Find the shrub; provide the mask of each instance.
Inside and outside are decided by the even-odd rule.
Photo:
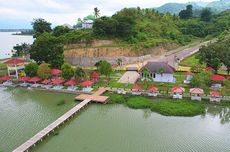
[[[39,65],[37,73],[40,78],[45,79],[49,78],[51,73],[51,67],[50,69],[49,64],[45,63],[41,63],[43,64]]]
[[[38,65],[39,64],[35,63],[32,62],[28,64],[25,66],[25,72],[27,76],[32,77],[36,76],[37,75]]]

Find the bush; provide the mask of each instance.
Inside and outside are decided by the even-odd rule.
[[[65,64],[62,65],[61,69],[62,73],[62,77],[65,79],[71,79],[74,75],[74,71],[70,64],[65,63]]]
[[[25,72],[27,76],[32,77],[36,76],[37,75],[38,65],[39,64],[35,63],[32,62],[28,64],[25,66]]]
[[[39,65],[37,73],[40,78],[45,79],[49,78],[51,74],[51,67],[50,69],[49,64],[45,63],[41,63],[43,64]]]
[[[136,109],[141,109],[150,108],[151,103],[150,99],[143,97],[132,97],[128,99],[127,103],[128,107]]]

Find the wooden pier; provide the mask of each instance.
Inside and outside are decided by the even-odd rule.
[[[78,100],[83,100],[83,101],[70,110],[60,117],[55,121],[45,128],[39,132],[31,138],[21,145],[14,150],[12,151],[15,152],[23,152],[27,151],[32,147],[34,146],[35,147],[38,142],[41,141],[47,136],[51,133],[62,124],[63,124],[68,120],[75,114],[80,111],[80,109],[84,108],[88,103],[92,101],[96,102],[105,103],[107,102],[108,97],[103,96],[99,96],[108,90],[105,88],[99,88],[99,90],[93,94],[91,95],[82,94],[75,98]]]

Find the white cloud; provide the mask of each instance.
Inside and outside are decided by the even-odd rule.
[[[19,20],[27,22],[29,25],[33,18],[37,18],[41,17],[55,24],[62,24],[67,23],[72,24],[76,23],[78,17],[83,17],[93,13],[93,8],[98,7],[101,11],[101,15],[105,15],[109,16],[113,14],[117,11],[125,7],[135,7],[139,6],[145,8],[150,8],[157,7],[165,3],[171,2],[175,2],[182,3],[190,2],[192,0],[160,0],[162,1],[156,0],[6,0],[0,0],[0,28],[1,26],[1,20]],[[205,1],[213,1],[211,0],[202,0]]]

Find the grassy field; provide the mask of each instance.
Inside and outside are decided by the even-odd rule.
[[[196,54],[193,55],[186,58],[180,62],[180,66],[181,66],[195,67],[196,66],[205,67],[205,64],[201,64],[199,63],[199,59],[196,59]]]
[[[205,103],[193,102],[189,100],[183,100],[163,99],[155,99],[147,97],[140,96],[122,95],[108,93],[105,95],[109,95],[110,97],[109,103],[112,104],[116,103],[120,104],[122,103],[126,105],[131,108],[136,109],[150,109],[155,112],[159,113],[163,115],[170,116],[195,116],[204,113],[205,107]]]

